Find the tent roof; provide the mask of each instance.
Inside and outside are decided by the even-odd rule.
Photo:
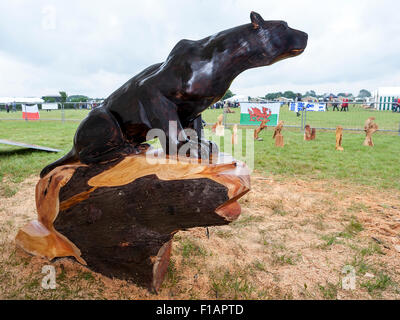
[[[234,96],[224,100],[225,101],[232,102],[236,101],[241,102],[246,102],[248,101],[248,97],[247,97],[243,95],[234,95]]]
[[[27,103],[31,104],[36,103],[43,103],[44,101],[43,99],[36,97],[0,97],[0,103],[14,103],[12,102],[21,103]]]
[[[379,88],[378,89],[378,94],[381,96],[395,96],[400,95],[400,87],[381,87]]]

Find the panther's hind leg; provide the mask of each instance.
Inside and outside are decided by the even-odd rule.
[[[126,151],[129,144],[126,140],[124,135],[118,122],[112,114],[106,110],[100,108],[92,111],[81,123],[76,132],[74,140],[74,146],[80,161],[86,164],[112,160],[120,158]]]

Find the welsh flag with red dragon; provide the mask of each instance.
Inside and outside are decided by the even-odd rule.
[[[259,125],[264,120],[266,120],[266,126],[276,126],[279,120],[280,103],[262,103],[240,102],[241,111],[240,120],[240,125]]]

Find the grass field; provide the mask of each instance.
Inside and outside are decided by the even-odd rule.
[[[328,106],[330,111],[326,112],[307,112],[307,117],[304,121],[312,127],[327,128],[335,128],[340,124],[343,128],[356,129],[363,129],[365,120],[370,117],[375,117],[380,129],[385,130],[393,130],[398,131],[400,127],[400,113],[396,113],[389,111],[382,111],[368,110],[356,105],[349,105],[349,112],[344,112],[332,111],[332,107]],[[294,126],[301,126],[301,116],[297,117],[295,112],[289,111],[287,105],[281,107],[279,119],[284,121],[285,125]],[[212,110],[208,110],[204,113],[204,119],[212,124],[217,115],[222,113],[222,109],[216,109]],[[227,115],[226,123],[240,123],[240,109],[233,109],[235,113]]]
[[[339,124],[345,128],[363,129],[365,121],[368,117],[375,117],[380,129],[383,130],[392,130],[396,131],[400,130],[400,113],[394,113],[390,111],[384,111],[366,110],[357,105],[349,105],[349,112],[332,112],[332,107],[329,105],[329,112],[308,112],[305,121],[313,127],[328,128],[336,128]],[[292,126],[301,126],[301,117],[297,117],[295,112],[289,111],[287,105],[283,105],[280,111],[280,120],[285,120],[285,125]],[[84,109],[80,110],[68,109],[64,109],[64,118],[67,120],[81,120],[87,115],[89,111]],[[208,123],[214,123],[218,115],[222,113],[222,109],[208,109],[203,114],[203,119]],[[42,120],[57,119],[62,119],[62,110],[53,110],[49,112],[40,110],[40,116]],[[240,109],[233,109],[235,113],[227,115],[226,123],[240,123]],[[22,119],[22,112],[10,113],[3,112],[0,112],[0,119]]]
[[[158,297],[128,282],[109,278],[93,272],[68,258],[58,259],[52,262],[57,271],[57,290],[44,290],[40,288],[42,266],[50,263],[45,259],[30,256],[15,248],[14,238],[18,228],[35,217],[34,187],[40,170],[47,164],[59,158],[61,154],[39,152],[0,144],[0,299],[281,299],[400,299],[400,252],[400,220],[398,213],[400,206],[400,137],[395,133],[374,133],[375,148],[361,146],[365,135],[361,132],[344,131],[343,152],[335,151],[335,131],[317,130],[317,140],[307,142],[303,140],[303,133],[298,129],[284,128],[285,148],[275,148],[270,127],[259,135],[265,140],[255,142],[255,169],[252,175],[252,191],[241,200],[242,214],[237,221],[227,226],[210,228],[211,236],[209,240],[201,227],[175,235],[171,262],[166,280]],[[71,149],[72,139],[79,122],[41,121],[0,121],[0,138],[42,145],[62,149],[62,155]],[[357,275],[357,291],[347,291],[341,287],[342,268],[349,265],[355,268]],[[207,110],[204,114],[205,121],[214,123],[221,110]],[[86,111],[67,110],[72,118],[82,119]],[[390,120],[391,113],[382,114],[376,121],[380,126]],[[361,122],[366,118],[363,112]]]
[[[367,148],[362,146],[363,136],[360,132],[345,132],[343,140],[344,153],[336,152],[334,148],[335,140],[334,131],[318,131],[317,141],[307,142],[302,139],[302,134],[299,129],[288,129],[284,130],[285,144],[284,149],[274,148],[271,129],[267,128],[260,135],[265,141],[255,141],[255,170],[263,173],[270,174],[311,179],[321,179],[334,178],[362,184],[373,185],[388,189],[393,188],[400,189],[400,173],[399,166],[400,144],[400,137],[395,134],[382,134],[378,133],[374,135],[375,148]],[[72,145],[73,135],[80,122],[32,121],[0,121],[0,139],[5,139],[41,145],[61,149],[63,154],[69,151]],[[0,187],[3,194],[12,195],[17,188],[17,184],[30,175],[36,174],[47,164],[59,158],[62,154],[39,152],[0,144]],[[205,114],[206,121],[213,122],[218,114],[217,110],[208,110]],[[214,137],[217,142],[219,137]]]

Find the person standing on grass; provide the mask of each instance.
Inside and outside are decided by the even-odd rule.
[[[295,99],[296,102],[302,102],[302,98],[300,93],[298,93]],[[298,118],[299,116],[300,118],[300,113],[298,109],[296,114]]]
[[[333,101],[332,100],[332,96],[329,96],[329,98],[325,97],[324,100],[326,111],[329,111],[328,106],[329,102]]]
[[[6,111],[8,114],[9,112],[9,105],[7,104],[5,105]]]
[[[333,107],[333,111],[335,111],[335,108],[338,112],[339,111],[338,104],[339,106],[339,101],[338,103],[337,99],[334,99],[333,104],[332,102]]]
[[[342,104],[340,112],[341,111],[346,111],[344,112],[348,111],[348,105],[349,99],[345,97],[344,97],[342,101]]]
[[[396,101],[394,105],[394,110],[392,111],[396,112],[400,112],[400,97],[395,100]]]

